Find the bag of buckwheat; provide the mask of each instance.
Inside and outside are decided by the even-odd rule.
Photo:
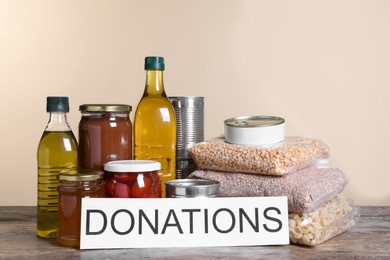
[[[337,168],[327,167],[321,168],[313,165],[284,176],[274,176],[239,173],[231,173],[212,171],[196,170],[189,175],[188,178],[198,178],[218,181],[220,184],[219,196],[224,197],[244,197],[267,196],[287,196],[288,200],[288,212],[312,212],[322,205],[342,192],[347,184],[348,180],[342,171]]]
[[[273,145],[264,147],[260,146],[240,145],[226,143],[224,137],[218,137],[205,142],[197,143],[188,150],[198,169],[231,172],[237,172],[257,174],[282,176],[308,166],[317,160],[328,161],[330,156],[329,148],[325,143],[318,139],[307,138],[303,137],[286,137],[284,141]]]
[[[314,246],[322,243],[338,235],[351,229],[356,223],[360,215],[359,206],[354,204],[353,201],[349,200],[339,194],[338,196],[332,199],[318,209],[313,212],[307,213],[289,213],[289,235],[291,243],[307,246]]]

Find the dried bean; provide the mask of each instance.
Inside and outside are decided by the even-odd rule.
[[[317,160],[328,160],[330,154],[328,146],[320,140],[300,137],[287,137],[284,142],[270,147],[265,147],[242,145],[237,145],[226,143],[223,138],[215,138],[208,141],[196,144],[189,149],[190,154],[194,161],[198,169],[231,172],[236,172],[269,175],[284,175],[306,167]]]

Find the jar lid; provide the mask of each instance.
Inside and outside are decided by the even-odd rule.
[[[220,183],[217,181],[201,179],[180,179],[178,180],[166,181],[166,196],[169,197],[185,198],[204,197],[214,197],[218,196]]]
[[[59,174],[59,180],[70,181],[92,181],[96,180],[103,179],[104,175],[104,172],[96,170],[83,169],[79,169],[77,173],[65,172]]]
[[[117,161],[111,161],[104,164],[104,169],[105,171],[114,172],[141,172],[156,171],[161,169],[161,165],[159,162],[151,160],[121,160]]]
[[[224,128],[225,138],[226,142],[239,145],[268,145],[277,143],[283,141],[285,137],[285,121],[283,118],[274,116],[244,116],[240,117],[237,117],[224,120]]]
[[[128,105],[120,104],[82,104],[84,105],[80,105],[79,110],[82,112],[128,112],[132,111],[132,106]]]

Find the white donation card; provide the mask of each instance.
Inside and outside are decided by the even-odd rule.
[[[288,214],[287,197],[242,197],[240,198],[174,198],[152,199],[88,198],[82,198],[81,223],[81,234],[80,249],[119,248],[185,247],[222,246],[284,245],[289,243]]]

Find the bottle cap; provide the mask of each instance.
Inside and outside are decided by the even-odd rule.
[[[153,56],[149,57],[145,57],[145,70],[162,70],[162,72],[165,68],[164,57],[160,57]]]
[[[54,96],[50,96],[48,97],[47,98],[47,102],[46,111],[49,112],[69,112],[69,98],[67,97]]]

